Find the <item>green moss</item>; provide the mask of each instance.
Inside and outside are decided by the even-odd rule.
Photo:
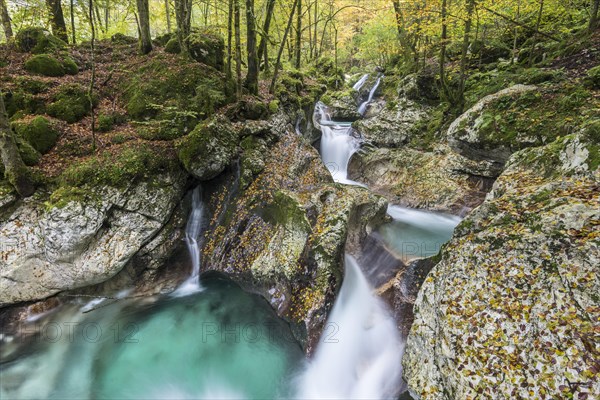
[[[91,109],[90,102],[85,88],[76,84],[68,84],[62,86],[54,98],[54,102],[47,107],[48,114],[54,117],[65,121],[69,123],[73,123],[78,121],[88,114]],[[95,95],[93,99],[94,104],[97,104],[98,99]]]
[[[24,139],[18,135],[16,137],[16,142],[19,153],[24,163],[28,166],[33,166],[38,164],[42,155],[32,146]]]
[[[60,187],[53,192],[50,196],[48,201],[45,204],[46,209],[49,210],[55,208],[63,208],[69,203],[73,201],[81,202],[89,198],[90,194],[94,193],[89,190],[77,187],[72,187],[68,186],[66,187]]]
[[[190,56],[195,60],[199,62],[210,66],[219,71],[224,71],[224,50],[225,46],[223,37],[216,31],[205,28],[204,29],[193,31],[188,38],[188,44]]]
[[[173,54],[179,54],[181,51],[181,47],[179,41],[177,37],[173,37],[166,43],[165,48],[165,52]]]
[[[275,114],[279,109],[279,101],[277,100],[273,100],[269,103],[268,107],[269,111],[271,114]]]
[[[69,186],[80,187],[86,184],[93,185],[107,185],[115,187],[122,187],[142,177],[151,177],[167,170],[171,170],[177,167],[176,160],[164,154],[164,151],[142,144],[138,144],[125,148],[121,148],[116,152],[107,151],[97,154],[86,160],[72,165],[64,171],[60,178],[61,185],[65,187]]]
[[[30,52],[37,54],[46,53],[65,48],[66,47],[66,43],[52,35],[45,29],[38,27],[31,27],[29,28],[25,28],[18,32],[15,38],[16,45],[19,51],[24,52]]]
[[[97,119],[97,129],[101,132],[108,132],[112,130],[115,125],[119,124],[124,123],[126,119],[123,115],[116,113],[112,113],[110,114],[100,114]]]
[[[12,124],[18,135],[25,139],[34,149],[43,154],[49,151],[56,143],[59,136],[59,132],[47,118],[39,116],[27,121],[18,121]]]
[[[33,73],[45,76],[55,77],[59,77],[65,75],[65,69],[63,65],[59,60],[52,56],[47,54],[39,54],[33,56],[26,60],[24,65],[26,70],[31,73]]]
[[[79,71],[78,65],[75,62],[72,58],[68,57],[64,57],[62,62],[64,69],[65,73],[69,75],[76,75]]]

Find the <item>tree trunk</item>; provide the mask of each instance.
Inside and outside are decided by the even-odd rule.
[[[191,29],[192,0],[175,0],[175,11],[177,30],[177,35],[179,43],[181,48],[182,54],[189,55],[189,46],[188,46]]]
[[[535,52],[538,41],[538,34],[540,27],[543,13],[544,5],[544,0],[540,0],[540,6],[537,19],[536,26],[535,31],[536,29],[536,34],[534,35],[534,39],[531,48],[529,58],[529,67],[533,66],[534,61],[535,57]]]
[[[232,78],[232,47],[233,25],[233,0],[228,0],[228,12],[227,45],[227,69],[226,71],[228,80]]]
[[[96,32],[95,25],[93,19],[93,0],[89,0],[90,25],[91,31],[91,38],[90,42],[91,46],[91,77],[87,95],[88,95],[88,100],[90,104],[91,116],[92,149],[92,152],[95,152],[96,148],[95,120],[95,114],[93,98],[93,93],[95,82],[96,73],[95,54],[95,46]]]
[[[20,196],[25,197],[31,196],[35,190],[31,177],[27,168],[23,162],[18,150],[15,139],[9,125],[4,103],[2,91],[0,94],[0,154],[5,170],[5,176],[15,189]]]
[[[165,12],[166,16],[167,30],[168,33],[171,33],[171,16],[170,11],[169,0],[164,0]]]
[[[301,59],[302,25],[302,0],[298,0],[297,5],[296,18],[297,16],[296,29],[295,52],[295,68],[300,70],[301,64]]]
[[[313,37],[314,42],[313,44],[314,48],[313,59],[317,59],[318,57],[318,0],[315,0],[314,7],[314,30],[313,28],[314,38]]]
[[[598,16],[600,7],[600,0],[592,0],[591,7],[590,16],[589,27],[589,31],[592,32],[599,27],[599,20]]]
[[[441,18],[442,30],[441,35],[439,68],[441,89],[442,89],[442,93],[447,100],[450,100],[450,95],[446,80],[445,71],[446,48],[447,46],[447,0],[442,0],[441,11]]]
[[[257,43],[256,22],[254,12],[254,0],[246,0],[246,13],[247,35],[247,56],[248,70],[245,82],[245,86],[251,94],[256,95],[258,94],[259,58],[257,51]]]
[[[518,57],[517,49],[518,37],[518,29],[519,27],[515,25],[514,33],[513,48],[512,52],[511,65],[515,65],[514,64]],[[521,0],[517,0],[517,11],[516,20],[520,19],[521,4]]]
[[[105,2],[104,13],[104,23],[105,29],[108,33],[109,29],[109,25],[110,9],[110,0],[106,0]]]
[[[13,37],[13,34],[11,24],[11,20],[8,11],[6,3],[6,0],[0,0],[0,17],[2,24],[6,40],[7,40]]]
[[[68,42],[68,37],[61,2],[61,0],[46,0],[46,3],[51,15],[51,21],[52,33],[57,37],[66,42]]]
[[[270,26],[275,5],[275,0],[267,0],[265,19],[263,26],[263,32],[258,49],[258,53],[259,59],[264,56],[265,64],[265,70],[269,70],[268,59],[268,41]]]
[[[282,41],[280,45],[277,57],[274,73],[270,86],[269,93],[273,94],[274,92],[279,70],[281,61],[281,57],[287,40],[287,37],[291,28],[296,7],[299,0],[295,0],[291,10],[287,25],[284,34]]]
[[[458,111],[462,113],[464,105],[464,93],[467,70],[468,52],[470,44],[470,37],[472,25],[473,15],[475,7],[475,0],[467,0],[466,9],[467,14],[466,17],[463,41],[461,55],[459,89],[457,95],[458,105]]]
[[[136,0],[140,27],[139,48],[141,54],[147,54],[152,51],[152,44],[150,30],[150,24],[149,7],[148,0]]]
[[[235,46],[236,75],[236,83],[237,81],[236,89],[237,99],[241,98],[242,90],[242,78],[241,65],[242,61],[241,50],[241,44],[240,21],[240,9],[239,0],[233,0],[234,4],[234,24]]]
[[[76,33],[75,24],[74,5],[74,0],[70,0],[70,18],[71,28],[72,40],[72,44],[76,44]]]

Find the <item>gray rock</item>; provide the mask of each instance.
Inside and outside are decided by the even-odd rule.
[[[600,352],[597,339],[600,316],[600,241],[598,197],[599,170],[590,171],[590,150],[593,146],[576,135],[560,139],[550,145],[521,151],[513,155],[485,202],[460,224],[452,240],[443,251],[442,259],[427,277],[415,304],[415,321],[410,333],[403,362],[405,376],[412,391],[424,399],[504,398],[593,398],[600,392],[597,363]]]
[[[183,173],[154,177],[153,182],[140,182],[126,189],[103,188],[89,189],[92,195],[86,201],[71,201],[63,207],[47,209],[38,196],[24,201],[0,227],[0,242],[4,244],[0,252],[0,306],[18,302],[39,300],[60,292],[104,282],[117,274],[142,247],[151,241],[164,225],[182,196],[186,179]]]

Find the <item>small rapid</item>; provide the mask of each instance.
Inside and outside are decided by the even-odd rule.
[[[375,84],[371,89],[369,93],[368,99],[359,106],[358,111],[363,117],[366,113],[366,111],[368,106],[372,101],[380,85],[382,77],[380,75],[377,80]]]

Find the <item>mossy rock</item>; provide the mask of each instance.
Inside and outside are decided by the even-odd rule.
[[[77,65],[73,59],[67,56],[68,57],[64,57],[62,62],[65,73],[69,75],[76,75],[79,71],[78,65]]]
[[[165,33],[167,34],[160,35],[156,37],[155,38],[153,42],[156,44],[154,45],[162,46],[166,46],[167,44],[175,35],[174,33]]]
[[[199,180],[209,180],[219,175],[230,164],[237,154],[237,150],[239,135],[230,122],[221,117],[205,121],[197,125],[195,129],[187,136],[180,140],[177,144],[179,158],[186,169],[190,173]]]
[[[45,102],[40,97],[22,90],[18,89],[11,92],[4,93],[4,99],[7,113],[10,119],[16,119],[31,114],[42,114],[45,112],[46,108]]]
[[[12,124],[16,133],[28,142],[34,149],[43,154],[49,151],[57,142],[59,134],[53,123],[46,118],[41,116],[38,116],[30,120],[24,121],[18,121]]]
[[[224,52],[225,46],[223,37],[217,33],[207,30],[198,31],[192,32],[188,38],[188,43],[190,55],[193,59],[199,62],[210,66],[220,71],[224,71]]]
[[[41,156],[40,152],[39,152],[21,136],[17,135],[16,137],[16,142],[19,153],[25,165],[29,166],[33,166],[38,164],[40,160]]]
[[[60,177],[59,181],[62,187],[80,187],[86,184],[93,185],[107,185],[115,187],[123,187],[141,178],[150,178],[168,171],[172,171],[179,168],[176,158],[166,154],[163,149],[157,149],[145,144],[136,144],[126,147],[121,147],[114,151],[105,151],[94,155],[84,161],[69,166]]]
[[[231,99],[234,92],[230,85],[223,75],[214,70],[200,67],[197,63],[180,58],[174,62],[173,57],[162,54],[157,54],[151,59],[138,69],[136,74],[123,82],[123,98],[125,99],[127,112],[133,119],[143,121],[150,119],[165,120],[172,117],[172,112],[187,113],[193,113],[198,118],[211,116],[217,108],[227,103]]]
[[[17,49],[22,52],[30,52],[36,54],[47,53],[65,48],[66,46],[65,42],[49,33],[46,29],[39,27],[31,27],[20,30],[15,37],[15,41]]]
[[[56,58],[48,54],[39,54],[33,56],[26,60],[24,65],[26,70],[31,73],[52,77],[59,77],[65,75],[66,71],[64,66],[62,62]]]
[[[267,105],[259,99],[251,97],[248,97],[237,102],[235,106],[230,108],[227,113],[228,117],[233,120],[239,120],[243,121],[248,120],[258,120],[267,118],[269,114],[269,109]]]
[[[115,44],[124,45],[126,45],[137,44],[138,40],[134,37],[125,35],[121,33],[117,33],[111,36],[111,42]]]
[[[179,54],[181,51],[181,47],[179,41],[175,36],[174,38],[172,38],[166,43],[165,48],[165,52],[173,54]]]
[[[481,63],[486,64],[492,63],[497,61],[500,59],[505,59],[511,56],[511,48],[504,43],[497,41],[486,42],[479,40],[475,40],[471,45],[470,50],[472,54],[477,60],[477,62],[481,61]]]
[[[70,123],[78,122],[85,116],[88,114],[91,108],[90,102],[85,88],[76,84],[69,84],[61,87],[59,91],[56,95],[53,102],[47,108],[48,114],[54,117]],[[97,104],[98,99],[95,95],[92,100],[94,104]]]

